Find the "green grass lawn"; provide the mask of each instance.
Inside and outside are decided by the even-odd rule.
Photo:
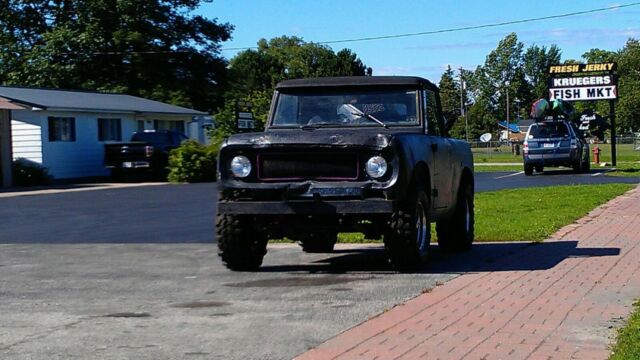
[[[640,161],[640,151],[634,149],[633,144],[617,144],[616,149],[617,151],[616,158],[618,162],[635,162]],[[600,149],[600,162],[611,162],[611,144],[599,144],[597,145]],[[595,145],[591,143],[590,148],[591,152]],[[590,155],[593,161],[593,151]]]
[[[475,240],[479,242],[488,241],[540,241],[547,238],[562,227],[582,217],[594,208],[633,188],[631,184],[600,184],[598,185],[576,185],[494,191],[476,194],[475,201]],[[366,240],[360,233],[340,233],[339,242],[350,243],[373,242],[377,241]]]
[[[597,185],[578,185],[506,190],[476,194],[475,202],[476,206],[476,228],[475,237],[476,241],[538,241],[543,240],[565,225],[572,223],[599,205],[633,188],[631,184],[601,184]]]
[[[513,155],[510,146],[499,146],[501,147],[479,148],[473,148],[472,151],[474,158],[474,163],[507,163],[522,162],[522,155]]]
[[[474,171],[477,172],[489,172],[512,171],[523,171],[523,165],[481,165],[477,166],[474,166]]]
[[[640,163],[636,162],[618,162],[614,170],[606,173],[606,175],[610,176],[633,177],[640,177]],[[610,167],[605,167],[605,169],[613,169]]]
[[[479,148],[473,148],[474,162],[477,163],[499,163],[522,162],[522,155],[512,155],[510,146],[499,146],[501,147]],[[616,157],[618,162],[636,162],[640,161],[640,151],[634,149],[633,144],[618,144],[616,148],[617,152],[617,156]],[[600,151],[600,162],[611,162],[611,144],[598,144]],[[590,157],[593,162],[593,153],[592,151],[595,145],[591,143],[590,148]]]
[[[621,329],[618,333],[616,344],[613,348],[610,360],[617,360],[640,359],[640,301],[635,302],[635,311],[629,319],[625,327]]]

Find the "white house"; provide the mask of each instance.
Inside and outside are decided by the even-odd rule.
[[[104,176],[110,173],[103,167],[104,143],[111,141],[128,141],[133,132],[144,130],[177,130],[194,139],[201,138],[201,127],[189,125],[195,116],[202,116],[207,114],[195,110],[122,94],[0,86],[0,103],[10,104],[13,108],[8,113],[11,120],[10,132],[12,159],[23,158],[42,164],[57,179]]]

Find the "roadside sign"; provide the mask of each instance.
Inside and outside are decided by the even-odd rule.
[[[236,103],[236,119],[237,129],[239,132],[252,131],[255,127],[255,120],[252,113],[252,103],[248,102],[240,101]]]
[[[549,100],[560,99],[567,101],[581,101],[604,100],[617,99],[617,86],[595,86],[593,87],[583,87],[561,88],[549,88]]]
[[[617,63],[613,62],[608,62],[604,63],[578,64],[554,65],[549,67],[549,73],[550,77],[548,85],[549,96],[549,100],[560,99],[566,101],[587,101],[608,100],[610,109],[609,119],[610,123],[611,137],[612,165],[616,166],[616,136],[615,113],[615,101],[618,97],[617,80]],[[586,127],[585,120],[583,120],[580,127]]]
[[[560,99],[570,101],[617,100],[617,75],[613,72],[617,69],[617,65],[614,61],[609,63],[585,64],[553,65],[549,67],[549,73],[551,76],[548,83],[549,93],[549,100]]]

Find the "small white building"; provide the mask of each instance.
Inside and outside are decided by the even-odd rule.
[[[110,172],[103,167],[104,142],[128,141],[133,132],[145,130],[174,130],[182,132],[191,138],[200,140],[202,128],[198,126],[189,126],[195,116],[203,116],[207,113],[128,95],[108,93],[13,87],[0,87],[0,101],[14,106],[10,112],[11,126],[10,130],[12,159],[23,158],[44,165],[56,179],[106,176]]]

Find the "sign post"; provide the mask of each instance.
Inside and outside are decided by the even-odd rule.
[[[249,102],[241,101],[236,102],[236,130],[239,132],[248,132],[252,131],[255,127],[255,120],[253,116],[252,110],[253,104]]]
[[[616,142],[615,119],[615,101],[618,97],[617,88],[617,65],[614,61],[607,63],[583,64],[553,65],[549,67],[549,73],[551,76],[549,80],[549,100],[560,99],[567,101],[586,101],[609,100],[610,114],[612,165],[616,167]]]

